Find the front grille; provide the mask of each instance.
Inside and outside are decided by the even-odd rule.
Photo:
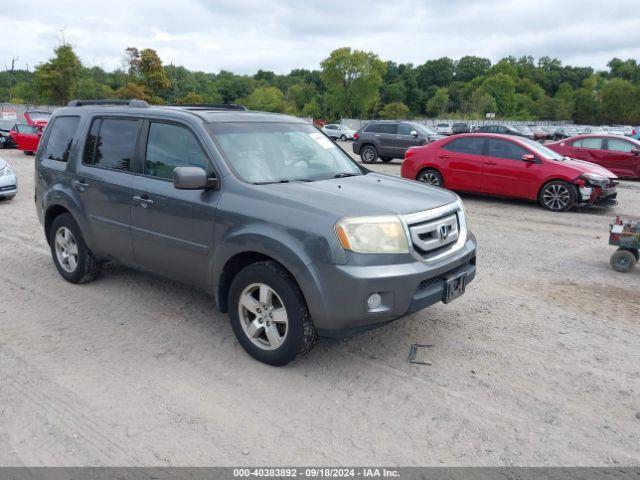
[[[431,278],[421,281],[418,287],[418,291],[423,291],[428,289],[432,287],[443,283],[447,277],[453,276],[459,273],[468,269],[468,264],[474,265],[475,263],[475,256],[469,264],[466,263],[457,267],[446,272]]]
[[[417,222],[408,225],[412,243],[414,250],[423,258],[428,259],[440,254],[451,248],[458,240],[460,233],[460,223],[457,211],[435,218]]]

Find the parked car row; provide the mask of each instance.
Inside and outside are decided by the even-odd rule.
[[[48,122],[51,116],[51,112],[36,110],[28,110],[24,113],[25,123],[17,123],[13,120],[0,120],[0,148],[17,148],[27,154],[32,154],[37,150],[42,133]]]

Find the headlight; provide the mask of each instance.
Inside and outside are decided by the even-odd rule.
[[[3,170],[0,170],[0,176],[3,176],[2,174],[4,170],[4,176],[7,176],[13,175],[13,171],[11,166],[8,164],[6,164]]]
[[[336,233],[343,248],[359,253],[408,253],[409,249],[406,235],[402,224],[399,218],[395,216],[382,216],[378,217],[366,217],[346,218],[339,221],[336,225]]]
[[[608,182],[608,178],[604,176],[592,173],[584,173],[580,176],[584,179],[591,180],[599,183],[604,182]]]

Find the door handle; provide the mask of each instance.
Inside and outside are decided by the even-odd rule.
[[[72,183],[73,185],[78,191],[83,192],[89,187],[89,184],[84,180],[73,180]]]
[[[449,155],[447,154],[441,154],[440,153],[439,158],[443,158],[444,159],[449,158]]]
[[[492,161],[486,161],[485,164],[488,165],[497,165],[497,163]]]
[[[146,208],[149,206],[153,205],[154,201],[152,199],[151,200],[147,194],[144,194],[140,196],[137,195],[132,197],[134,201],[139,203],[141,207]]]

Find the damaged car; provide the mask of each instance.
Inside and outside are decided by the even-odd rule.
[[[449,137],[423,146],[410,148],[406,153],[401,172],[403,177],[456,191],[463,191],[496,196],[519,198],[537,201],[543,208],[557,212],[566,211],[575,206],[583,205],[616,206],[617,175],[599,165],[566,157],[529,138],[506,135],[475,133]]]

